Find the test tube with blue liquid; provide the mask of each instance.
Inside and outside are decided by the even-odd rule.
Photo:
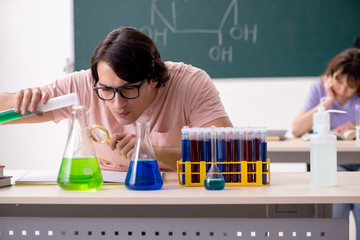
[[[225,156],[225,150],[224,152],[225,145],[224,128],[222,127],[218,128],[216,128],[216,145],[217,161],[220,172],[224,172],[224,164],[220,164],[223,162],[224,162]]]
[[[203,135],[202,150],[202,160],[206,162],[206,172],[208,172],[210,168],[211,164],[211,129],[209,128],[202,128]]]
[[[260,132],[260,157],[262,162],[266,162],[267,160],[267,131],[266,127],[261,127]],[[262,164],[262,172],[263,170],[262,182],[264,185],[269,184],[268,175],[266,172],[268,171],[267,164]]]
[[[191,161],[190,160],[189,143],[189,137],[190,139],[189,132],[191,131],[189,127],[188,126],[184,126],[181,131],[182,133],[182,159],[183,163]],[[186,184],[185,179],[185,164],[182,164],[182,173],[183,171],[182,178],[182,182],[184,185]]]

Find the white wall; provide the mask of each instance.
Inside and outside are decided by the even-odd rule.
[[[285,129],[290,130],[292,121],[299,111],[304,101],[306,95],[312,82],[317,80],[317,77],[298,77],[296,78],[265,78],[221,79],[215,79],[215,84],[219,91],[226,110],[234,126],[266,126],[270,129]]]
[[[38,86],[48,83],[63,75],[67,58],[73,59],[73,30],[72,0],[0,0],[0,86],[0,92],[15,92],[19,89]],[[49,123],[26,125],[14,125],[0,126],[0,165],[5,165],[7,169],[58,169],[60,165],[62,156],[66,141],[68,129],[68,121],[59,124]]]
[[[0,92],[14,92],[22,88],[38,86],[48,83],[63,75],[67,57],[73,61],[73,31],[72,0],[0,0]],[[214,80],[230,118],[235,126],[255,126],[264,125],[271,129],[289,129],[292,120],[298,111],[311,82],[317,78],[273,78],[271,79],[218,79]],[[5,165],[7,169],[58,169],[60,164],[68,133],[68,122],[63,122],[57,125],[52,123],[25,125],[14,125],[0,126],[0,165]]]

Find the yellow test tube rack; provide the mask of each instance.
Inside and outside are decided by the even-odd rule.
[[[239,164],[241,168],[239,172],[221,172],[224,176],[229,175],[232,177],[237,176],[235,177],[239,180],[235,182],[225,182],[225,186],[268,186],[270,183],[270,158],[265,162],[260,161],[252,162],[245,161],[237,162],[217,162],[218,166],[223,164],[224,168],[226,164],[234,165]],[[177,171],[178,179],[180,186],[204,186],[204,181],[206,178],[207,173],[206,168],[211,166],[211,162],[207,162],[203,161],[199,162],[189,162],[191,161],[184,162],[180,159],[177,163]],[[256,171],[252,172],[248,171],[248,167],[249,163],[256,166]],[[198,171],[193,171],[194,167],[200,170]],[[268,170],[263,172],[263,167]]]

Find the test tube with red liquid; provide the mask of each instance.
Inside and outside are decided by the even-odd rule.
[[[260,139],[259,128],[253,128],[253,135],[252,139],[253,149],[253,162],[260,161]],[[252,166],[253,171],[256,172],[256,164],[251,164]],[[253,174],[253,182],[256,182],[256,174],[257,173]]]
[[[225,149],[224,147],[225,157],[224,162],[228,162],[225,165],[225,172],[229,174],[225,174],[224,179],[225,177],[225,182],[231,182],[231,174],[228,173],[231,172],[232,172],[232,167],[230,163],[231,161],[232,163],[232,151],[231,153],[232,147],[232,128],[228,127],[230,128],[225,128]]]
[[[199,158],[198,157],[198,149],[197,132],[197,128],[192,128],[190,132],[189,133],[189,138],[190,146],[189,150],[190,154],[190,162],[194,163],[198,162]],[[199,171],[199,165],[197,164],[191,164],[191,173],[192,173],[191,177],[191,181],[192,183],[196,183],[200,182],[200,179],[198,174],[194,174]]]
[[[225,145],[225,137],[224,128],[222,127],[216,129],[216,145],[217,161],[218,167],[220,171],[220,172],[224,172],[224,164],[221,164],[224,162],[225,156],[225,150],[224,152]],[[224,176],[225,179],[225,174],[223,174]]]
[[[234,164],[232,164],[232,172],[237,172],[232,174],[231,182],[235,183],[240,182],[240,163],[239,165],[240,157],[240,144],[239,140],[240,136],[240,132],[239,128],[233,128],[232,134],[231,149],[231,156],[232,154],[231,161],[236,163]]]
[[[252,142],[253,138],[253,132],[251,127],[248,127],[246,130],[245,134],[246,150],[246,156],[248,176],[248,183],[250,183],[254,182],[254,175],[253,173],[255,169],[254,168],[253,164],[250,163],[253,162],[253,146]]]

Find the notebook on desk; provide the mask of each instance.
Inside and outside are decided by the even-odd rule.
[[[287,130],[268,130],[267,133],[267,140],[270,141],[278,141],[285,140],[286,138],[286,136],[285,136],[287,132]]]
[[[35,170],[31,170],[33,171],[29,171],[21,177],[15,181],[15,185],[56,185],[57,183],[58,171],[49,171]],[[124,184],[127,172],[109,171],[101,171],[102,173],[104,184]],[[161,172],[162,178],[164,181],[164,177],[165,173]]]

